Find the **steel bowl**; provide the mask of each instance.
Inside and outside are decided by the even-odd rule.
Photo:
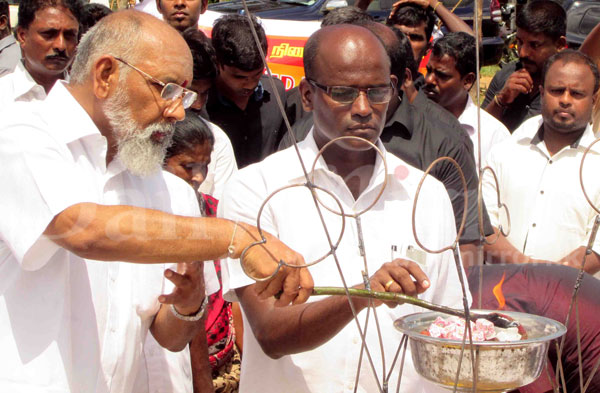
[[[457,391],[472,391],[474,383],[478,392],[500,392],[517,389],[534,381],[539,377],[545,365],[549,343],[553,340],[560,337],[566,333],[566,326],[549,318],[524,313],[502,310],[502,314],[510,316],[524,327],[527,333],[527,339],[513,342],[500,342],[490,341],[473,343],[473,348],[476,366],[474,379],[470,346],[467,339],[457,385]],[[412,359],[416,370],[423,377],[443,387],[453,390],[461,355],[462,341],[436,338],[420,334],[439,316],[446,318],[445,314],[438,312],[424,312],[407,315],[394,322],[395,327],[409,336]],[[471,310],[475,312],[482,313],[495,312],[490,310]]]

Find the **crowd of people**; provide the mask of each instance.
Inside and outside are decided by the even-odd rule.
[[[520,392],[551,392],[561,372],[571,393],[581,389],[579,375],[590,376],[590,391],[600,390],[597,343],[600,339],[600,280],[600,236],[590,243],[597,213],[590,203],[600,206],[600,185],[594,170],[600,163],[600,143],[589,150],[582,174],[586,194],[579,183],[581,158],[597,137],[600,48],[600,25],[593,30],[579,50],[566,49],[566,14],[554,0],[530,0],[516,16],[518,60],[503,66],[494,77],[480,106],[470,95],[477,78],[476,41],[470,27],[436,0],[400,0],[384,24],[375,22],[366,11],[370,0],[329,12],[303,49],[304,77],[298,86],[286,92],[283,83],[264,74],[268,40],[260,21],[248,15],[226,15],[215,21],[210,38],[197,28],[208,0],[156,0],[161,19],[140,11],[117,11],[78,0],[21,0],[16,29],[10,27],[7,1],[0,1],[0,180],[3,184],[0,229],[0,392],[314,392],[371,391],[436,392],[444,389],[418,375],[408,354],[402,368],[392,362],[402,335],[392,322],[422,308],[343,296],[311,297],[313,286],[343,286],[410,295],[455,309],[482,297],[481,308],[498,308],[491,288],[502,280],[507,309],[547,316],[565,323],[579,268],[584,270],[578,313],[584,327],[581,332],[571,317],[564,352],[550,351],[548,373]],[[458,240],[458,264],[452,250],[434,253]],[[578,341],[582,341],[583,359],[577,358]],[[428,53],[425,71],[417,66]]]

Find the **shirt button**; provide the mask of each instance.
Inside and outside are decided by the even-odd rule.
[[[549,160],[549,164],[552,164],[554,162],[551,160]]]
[[[544,192],[543,189],[542,191],[541,189],[540,194],[542,194],[543,196]]]
[[[533,222],[532,227],[536,227],[536,223],[534,223]]]
[[[525,106],[526,110],[529,110],[531,108],[529,107],[531,106],[527,105]]]

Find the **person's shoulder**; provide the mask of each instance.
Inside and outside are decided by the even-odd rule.
[[[425,171],[413,166],[390,152],[386,152],[386,162],[388,169],[388,173],[391,174],[393,179],[400,182],[402,186],[406,189],[410,198],[413,198],[416,192],[418,187],[425,175]],[[445,189],[442,183],[431,175],[428,174],[426,179],[423,183],[427,193],[432,192],[441,192],[446,193]]]
[[[282,101],[285,101],[286,95],[285,91],[285,87],[283,83],[279,78],[273,77],[272,79],[279,94],[281,95]],[[261,76],[260,81],[264,90],[270,93],[273,91],[270,79],[271,79],[269,75],[265,74],[265,75]]]

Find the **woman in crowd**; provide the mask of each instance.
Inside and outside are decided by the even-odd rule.
[[[209,297],[207,313],[205,317],[206,327],[206,339],[208,350],[208,361],[211,367],[213,388],[216,393],[226,393],[237,392],[239,383],[241,359],[241,316],[238,306],[224,300],[221,290]],[[172,144],[167,152],[164,166],[166,170],[183,179],[196,190],[207,176],[207,170],[214,144],[214,137],[207,123],[192,112],[188,112],[184,121],[176,123]],[[202,367],[206,366],[206,353],[202,350],[197,349],[202,346],[204,338],[198,336],[192,342],[191,346],[192,368],[194,376],[195,391],[204,391],[197,386],[202,383],[202,376],[207,374],[202,372]],[[202,216],[216,216],[217,200],[209,195],[196,192]],[[214,261],[219,280],[221,280],[221,270],[220,261]],[[234,329],[234,318],[236,322]]]

